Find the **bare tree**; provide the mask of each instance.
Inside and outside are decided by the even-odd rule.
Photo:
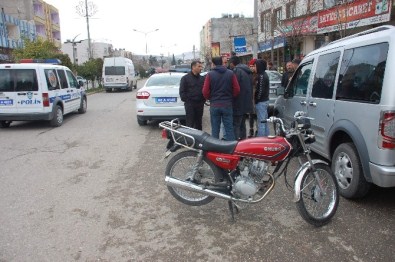
[[[273,39],[275,37],[281,37],[285,38],[289,49],[290,58],[294,58],[296,55],[301,43],[305,37],[307,35],[316,33],[317,25],[317,16],[316,14],[318,10],[322,9],[322,1],[316,0],[282,0],[280,1],[276,1],[276,5],[273,10],[271,18],[271,27]]]

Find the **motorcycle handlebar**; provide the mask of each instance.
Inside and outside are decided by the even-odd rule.
[[[292,131],[286,129],[284,123],[282,119],[274,116],[272,116],[267,119],[260,122],[265,123],[278,123],[282,133],[285,135],[288,135],[293,132]],[[307,117],[305,112],[301,111],[296,111],[294,115],[294,119],[296,120],[303,119],[308,119],[313,120],[313,118]]]

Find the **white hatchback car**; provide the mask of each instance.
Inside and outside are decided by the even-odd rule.
[[[185,120],[186,115],[184,105],[179,95],[179,89],[181,78],[187,73],[171,72],[166,73],[160,73],[150,76],[142,88],[137,91],[136,98],[136,105],[137,121],[139,125],[146,125],[147,121],[156,120],[170,120],[178,117],[181,120]]]

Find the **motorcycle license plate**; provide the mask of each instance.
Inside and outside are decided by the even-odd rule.
[[[155,100],[155,102],[159,104],[166,103],[176,103],[177,101],[177,97],[156,97]]]

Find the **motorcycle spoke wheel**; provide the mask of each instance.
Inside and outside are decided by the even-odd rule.
[[[193,172],[193,168],[196,164],[197,152],[191,151],[183,151],[174,156],[169,162],[166,169],[166,176],[178,179],[184,181],[191,178]],[[185,204],[193,206],[198,206],[207,204],[212,201],[215,197],[204,194],[195,192],[185,189],[178,188],[176,187],[168,186],[168,190],[176,199]],[[217,179],[216,178],[217,167],[205,158],[203,158],[202,165],[197,168],[198,172],[196,178],[195,184],[205,185],[215,183]]]
[[[315,164],[316,170],[319,179],[317,180],[313,172],[309,172],[304,175],[300,188],[300,198],[298,202],[296,202],[297,209],[304,220],[313,225],[318,227],[327,224],[335,214],[338,206],[339,198],[338,186],[336,182],[335,177],[328,166],[323,164]],[[321,183],[323,190],[322,192],[318,183]]]

